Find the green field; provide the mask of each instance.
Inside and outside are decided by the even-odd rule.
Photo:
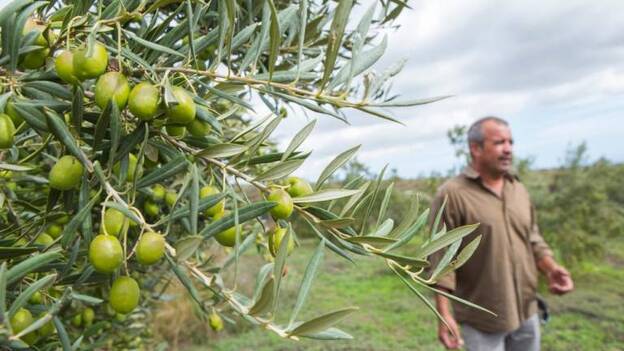
[[[360,310],[338,326],[353,335],[355,339],[347,341],[327,341],[305,340],[299,342],[282,339],[269,332],[239,321],[236,329],[230,326],[222,333],[210,333],[195,339],[206,340],[201,344],[189,344],[180,339],[180,348],[191,351],[208,350],[251,350],[255,351],[294,350],[443,350],[436,338],[436,322],[432,313],[397,279],[385,269],[383,262],[373,259],[358,258],[355,266],[327,250],[320,272],[301,317],[308,318],[345,306],[359,306]],[[543,330],[543,350],[624,350],[624,268],[624,245],[612,245],[605,261],[600,263],[583,265],[572,272],[576,283],[576,291],[564,297],[558,297],[544,293],[551,307],[552,319]],[[287,321],[306,262],[312,253],[313,243],[309,242],[297,249],[289,259],[289,270],[285,284],[283,313],[278,315],[278,322]],[[240,266],[251,267],[260,260],[252,255],[246,255]]]

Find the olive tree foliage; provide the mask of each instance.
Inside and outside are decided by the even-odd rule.
[[[460,246],[461,239],[474,229],[474,225],[446,231],[437,218],[429,237],[408,256],[397,253],[427,223],[428,213],[414,200],[408,216],[397,224],[386,211],[390,192],[378,191],[383,172],[377,179],[338,186],[326,180],[356,154],[358,146],[338,154],[314,181],[312,192],[292,198],[296,215],[305,220],[318,238],[318,247],[310,258],[289,321],[276,320],[281,284],[294,233],[287,217],[273,221],[269,215],[279,203],[266,196],[275,189],[291,190],[283,179],[302,165],[310,153],[298,148],[314,128],[314,120],[301,128],[284,151],[276,151],[270,137],[287,113],[312,113],[346,121],[345,113],[356,109],[371,116],[397,122],[386,109],[428,104],[442,98],[402,100],[388,93],[389,80],[400,71],[400,64],[378,74],[369,69],[383,55],[388,40],[383,32],[408,5],[401,0],[370,2],[357,19],[351,16],[355,1],[203,0],[159,0],[44,1],[14,0],[0,10],[1,51],[0,58],[0,111],[16,116],[14,130],[5,125],[0,135],[9,145],[0,151],[0,323],[0,346],[25,347],[27,343],[39,349],[114,348],[136,342],[120,336],[141,334],[152,303],[165,297],[161,294],[172,280],[179,280],[203,315],[213,321],[232,314],[285,338],[345,339],[351,336],[333,326],[356,309],[348,306],[334,311],[319,311],[317,319],[305,320],[298,318],[325,250],[351,260],[359,254],[384,264],[436,313],[420,291],[433,288],[436,278],[462,265],[476,247],[478,240]],[[141,119],[113,99],[99,106],[95,78],[69,84],[57,71],[55,60],[63,49],[74,53],[83,49],[83,57],[93,57],[102,44],[110,57],[106,70],[123,73],[132,86],[145,81],[157,87],[160,108],[153,119]],[[122,265],[107,274],[93,268],[90,245],[98,235],[112,236],[103,221],[111,208],[123,214],[118,236],[122,249]],[[111,310],[111,283],[121,277],[132,277],[141,286],[140,304],[125,316]],[[77,186],[63,191],[51,186],[51,170],[65,154],[73,156],[84,170]],[[164,236],[165,256],[156,264],[147,266],[137,261],[140,240],[149,232]],[[257,245],[268,253],[275,225],[287,232],[262,267],[241,267],[240,254]],[[179,99],[174,87],[184,88],[192,97],[193,119],[200,125],[173,125],[168,111],[190,103]],[[241,270],[258,272],[255,291],[247,295],[237,289],[237,276]],[[431,276],[425,276],[428,254],[448,247],[447,254]],[[234,227],[235,236],[232,248],[226,251],[213,239]],[[252,101],[261,101],[272,113],[259,116]],[[208,215],[207,211],[224,202],[226,211]],[[208,184],[219,190],[203,197],[202,190]],[[331,210],[333,201],[346,201],[339,212]],[[31,53],[45,57],[41,64],[29,60]],[[68,171],[57,178],[72,177]],[[205,255],[220,250],[222,255]]]

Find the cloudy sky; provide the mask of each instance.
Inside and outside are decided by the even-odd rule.
[[[357,157],[378,172],[387,162],[404,178],[450,169],[456,161],[446,137],[447,130],[456,124],[467,124],[484,115],[493,114],[509,119],[516,143],[515,154],[521,157],[533,156],[536,167],[553,167],[561,164],[566,148],[586,140],[591,158],[605,156],[614,161],[624,161],[624,14],[624,1],[532,1],[420,0],[410,2],[413,8],[403,13],[399,21],[402,27],[390,33],[388,49],[384,58],[373,67],[380,72],[402,58],[408,59],[404,69],[394,81],[393,92],[409,98],[455,95],[449,99],[425,106],[392,110],[405,126],[356,113],[347,113],[351,127],[328,117],[321,117],[314,132],[304,144],[302,149],[313,150],[312,157],[295,173],[313,179],[336,154],[354,145],[363,144]],[[304,114],[291,114],[274,135],[283,142],[283,149],[293,134],[308,122]],[[359,21],[361,10],[354,13],[352,20]]]

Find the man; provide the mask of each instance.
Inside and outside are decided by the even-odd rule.
[[[462,241],[462,247],[478,236],[482,236],[478,247],[472,256],[462,267],[438,280],[437,287],[494,312],[495,316],[462,304],[454,303],[452,314],[447,297],[436,295],[437,309],[447,322],[451,329],[439,322],[438,335],[441,342],[447,349],[458,349],[465,345],[468,351],[478,350],[497,351],[509,350],[518,351],[534,351],[540,349],[540,337],[536,296],[538,269],[547,277],[550,292],[557,294],[563,294],[573,290],[573,281],[567,270],[555,262],[552,252],[543,239],[536,224],[535,214],[526,189],[512,173],[512,136],[507,122],[497,117],[485,117],[475,122],[468,131],[468,139],[471,161],[462,174],[443,183],[431,207],[436,210],[447,200],[442,219],[448,230],[463,225],[479,223],[479,227]],[[439,252],[431,256],[432,267],[436,266],[444,253]]]

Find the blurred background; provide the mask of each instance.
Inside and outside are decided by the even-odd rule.
[[[409,98],[454,95],[445,100],[421,107],[402,109],[394,114],[404,125],[366,117],[358,113],[346,114],[351,125],[326,117],[319,118],[316,129],[302,146],[313,154],[295,174],[312,182],[337,153],[362,143],[359,154],[331,180],[343,184],[355,178],[376,179],[387,164],[381,183],[382,191],[394,183],[388,214],[399,222],[409,210],[410,195],[421,194],[421,206],[428,206],[431,196],[445,179],[458,173],[466,162],[465,131],[471,122],[485,115],[496,115],[509,120],[513,132],[516,170],[532,195],[542,233],[562,263],[572,272],[577,288],[573,293],[562,297],[550,296],[542,282],[539,290],[551,306],[552,320],[542,328],[544,350],[624,350],[624,236],[624,138],[624,98],[624,4],[620,1],[513,2],[477,1],[417,1],[398,18],[399,26],[388,33],[388,52],[374,68],[378,74],[403,64],[403,71],[394,78],[393,93]],[[358,259],[354,264],[328,251],[310,296],[305,318],[339,306],[356,305],[362,309],[340,325],[355,337],[352,342],[287,341],[236,319],[237,331],[227,322],[225,330],[215,334],[195,313],[192,302],[183,298],[161,303],[152,330],[174,348],[188,350],[441,350],[436,334],[437,323],[431,312],[382,265],[372,259]],[[304,269],[317,241],[306,226],[294,224],[300,246],[289,259],[284,304],[292,306]],[[292,109],[276,133],[275,146],[283,151],[295,132],[316,116]],[[257,265],[262,260],[251,251],[243,257],[242,265]],[[242,277],[241,291],[252,291],[254,277]],[[186,294],[182,288],[172,285],[167,293],[174,297]],[[367,6],[365,1],[351,15],[356,19]],[[423,233],[411,245],[416,248]],[[259,116],[263,107],[258,103]]]

